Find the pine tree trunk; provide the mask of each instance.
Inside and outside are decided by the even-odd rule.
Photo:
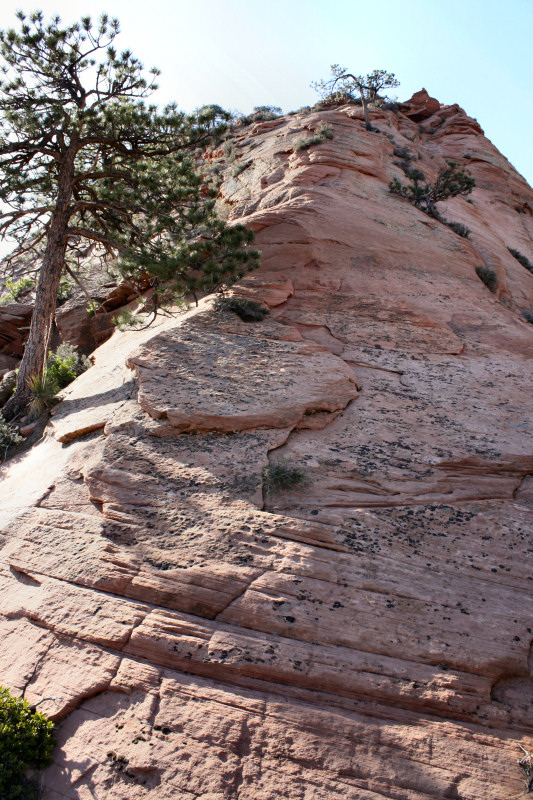
[[[52,214],[45,252],[41,266],[38,280],[35,303],[28,340],[25,346],[24,355],[18,371],[16,392],[3,408],[2,413],[6,419],[11,419],[25,407],[31,395],[29,383],[34,376],[43,376],[46,363],[50,332],[55,312],[61,276],[64,267],[70,212],[68,208],[72,195],[76,149],[72,143],[63,162],[58,181],[58,191],[55,209]]]
[[[368,104],[366,98],[365,98],[362,93],[362,102],[364,114],[365,126],[366,130],[370,131],[372,130],[372,126],[370,120],[368,109]]]

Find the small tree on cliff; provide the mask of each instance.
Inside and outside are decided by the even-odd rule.
[[[368,108],[369,104],[375,104],[377,100],[386,101],[387,97],[381,94],[383,90],[399,86],[399,82],[393,73],[389,73],[384,70],[375,70],[367,75],[353,75],[344,68],[335,63],[331,68],[332,76],[329,80],[316,82],[310,85],[324,97],[336,93],[339,99],[347,97],[354,99],[359,96],[363,109],[366,129],[372,130]]]
[[[151,273],[159,281],[172,281],[176,291],[212,290],[222,282],[233,280],[258,265],[258,253],[246,249],[254,234],[242,226],[228,226],[215,214],[213,197],[194,168],[198,151],[221,133],[228,117],[218,106],[209,106],[193,115],[185,115],[172,104],[159,113],[155,106],[146,106],[143,99],[155,89],[155,69],[145,78],[142,65],[128,50],[118,54],[112,43],[119,31],[118,22],[103,15],[95,26],[88,16],[72,26],[62,27],[58,16],[46,24],[40,11],[27,18],[19,11],[20,29],[0,32],[0,53],[4,61],[4,78],[0,83],[0,170],[2,174],[0,236],[11,235],[18,243],[10,261],[29,252],[41,258],[35,305],[29,337],[19,372],[16,392],[4,409],[6,416],[13,417],[29,398],[28,381],[43,374],[61,276],[68,256],[81,252],[94,242],[105,256],[119,256],[119,264],[131,273]]]
[[[470,194],[475,186],[475,180],[470,172],[460,167],[456,162],[447,161],[448,166],[440,170],[434,183],[427,183],[423,172],[415,168],[406,170],[406,175],[410,180],[410,184],[402,184],[396,177],[389,183],[389,192],[403,197],[425,213],[434,218],[442,221],[442,218],[436,207],[436,203],[452,197]]]

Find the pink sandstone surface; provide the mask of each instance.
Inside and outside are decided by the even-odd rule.
[[[236,177],[226,176],[220,193],[231,217],[254,228],[263,266],[233,290],[270,307],[264,322],[247,323],[205,301],[181,318],[164,320],[148,331],[116,334],[95,352],[95,366],[70,386],[43,442],[4,468],[0,509],[5,523],[0,536],[0,680],[58,721],[55,762],[43,775],[45,800],[442,800],[509,800],[527,796],[518,759],[533,748],[533,595],[532,591],[533,445],[531,370],[533,328],[521,314],[533,306],[533,276],[506,249],[512,247],[533,259],[533,191],[458,106],[445,107],[421,91],[401,112],[374,110],[375,133],[365,131],[360,108],[347,106],[283,118],[237,130],[237,163],[251,163]],[[468,240],[387,191],[391,178],[405,179],[392,152],[405,146],[430,180],[451,157],[470,169],[477,182],[470,202],[460,197],[440,205],[443,215],[472,229]],[[262,470],[282,458],[305,472],[304,482],[290,491],[262,489]],[[294,141],[313,132],[320,121],[333,126],[334,138],[308,150],[293,152]],[[479,265],[497,272],[498,290],[492,294],[475,274]]]

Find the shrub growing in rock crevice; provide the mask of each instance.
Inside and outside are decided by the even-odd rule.
[[[465,225],[459,222],[447,221],[446,225],[458,235],[464,238],[468,238],[471,232],[469,228]]]
[[[41,769],[51,764],[54,744],[53,723],[43,714],[32,709],[27,701],[19,698],[13,697],[7,688],[0,687],[0,799],[5,800],[33,800],[39,796],[39,789],[35,782],[27,778],[27,770],[32,769]]]
[[[475,270],[477,275],[480,279],[491,292],[495,292],[497,287],[498,282],[496,273],[489,268],[481,266],[477,266]]]
[[[14,425],[11,424],[5,421],[2,415],[0,413],[0,459],[5,461],[9,447],[19,444],[23,441],[23,437],[19,435]]]
[[[214,306],[217,311],[229,311],[238,315],[240,319],[247,322],[263,320],[269,313],[269,309],[263,306],[258,302],[244,298],[236,297],[221,297],[216,299]]]
[[[389,184],[389,192],[405,198],[423,212],[436,219],[444,222],[435,204],[451,197],[470,194],[475,185],[475,180],[470,173],[459,166],[456,162],[448,161],[448,168],[441,169],[435,182],[431,184],[427,182],[423,173],[416,168],[405,172],[410,180],[410,184],[403,184],[395,177]]]
[[[524,267],[533,274],[533,265],[528,258],[518,251],[516,249],[508,247],[507,249],[514,258]]]
[[[307,138],[301,138],[297,139],[293,146],[293,152],[297,152],[308,149],[313,146],[323,143],[327,139],[333,139],[334,135],[332,126],[324,122],[320,122],[316,127],[312,136]]]
[[[281,459],[264,467],[262,472],[263,484],[263,488],[268,494],[277,491],[287,491],[295,488],[303,483],[305,478],[305,472],[301,468],[293,466],[287,459]]]

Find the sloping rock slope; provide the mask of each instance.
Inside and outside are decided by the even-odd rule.
[[[252,225],[263,254],[261,270],[245,279],[235,292],[268,304],[272,313],[262,322],[246,323],[205,303],[192,313],[142,333],[118,333],[96,352],[96,365],[76,381],[53,421],[53,435],[5,472],[1,504],[6,522],[1,538],[2,681],[59,720],[55,763],[44,775],[46,800],[167,800],[430,800],[505,800],[525,796],[526,784],[517,760],[533,748],[532,597],[533,433],[530,372],[533,328],[521,314],[533,305],[533,275],[507,251],[510,246],[533,260],[533,191],[458,106],[437,107],[419,95],[411,113],[374,112],[375,133],[364,130],[360,109],[348,105],[243,128],[234,139],[235,161],[220,190],[231,217]],[[472,229],[468,240],[387,191],[390,179],[404,176],[392,151],[407,147],[412,161],[432,179],[450,157],[469,167],[478,182],[471,203],[461,197],[442,205],[443,215]],[[304,472],[304,482],[290,490],[262,490],[262,470],[281,459]],[[334,139],[294,153],[295,140],[310,136],[320,121],[332,126]],[[475,273],[480,265],[497,272],[498,290],[492,294]],[[222,165],[222,152],[213,154],[213,166]]]

